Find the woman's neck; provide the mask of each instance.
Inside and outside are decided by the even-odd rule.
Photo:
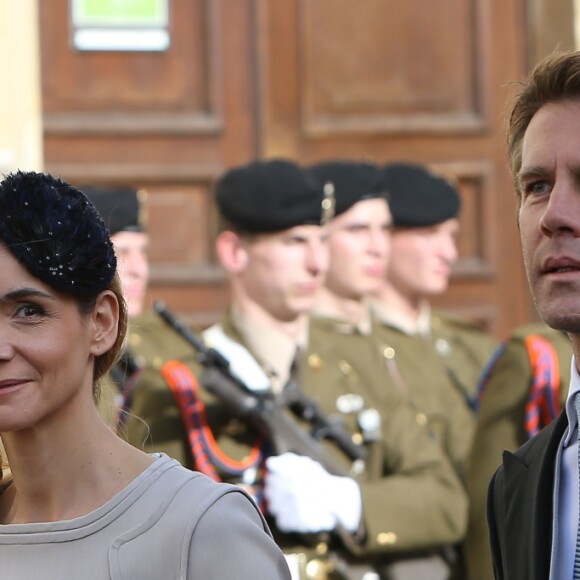
[[[120,439],[100,418],[96,409],[82,423],[62,420],[59,426],[54,422],[47,428],[37,427],[28,431],[5,433],[2,437],[14,483],[0,496],[0,523],[24,523],[68,520],[90,513],[105,503],[128,484],[153,461],[150,457]]]

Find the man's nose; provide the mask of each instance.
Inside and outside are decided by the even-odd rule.
[[[576,236],[580,236],[580,189],[567,184],[555,185],[551,193],[540,220],[540,227],[544,234],[551,236],[565,234],[567,233]]]

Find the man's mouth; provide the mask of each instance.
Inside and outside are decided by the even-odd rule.
[[[577,261],[569,257],[562,257],[560,258],[549,258],[545,260],[541,272],[542,275],[556,274],[574,272],[580,271],[580,262]]]

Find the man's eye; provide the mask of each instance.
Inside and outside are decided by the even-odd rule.
[[[551,185],[546,181],[536,181],[530,183],[526,185],[525,189],[526,193],[531,194],[541,194],[546,193],[550,191]]]

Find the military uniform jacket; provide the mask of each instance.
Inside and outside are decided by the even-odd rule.
[[[180,412],[173,395],[160,371],[161,367],[169,360],[178,360],[184,363],[197,375],[202,371],[195,350],[186,342],[158,316],[152,313],[131,320],[127,343],[127,348],[140,368],[139,373],[130,393],[129,410],[122,433],[128,442],[147,452],[163,452],[177,460],[186,467],[193,468],[193,463],[186,432],[182,424]]]
[[[381,346],[386,367],[399,390],[406,395],[417,411],[423,414],[427,423],[442,445],[460,477],[465,480],[471,448],[471,441],[475,426],[475,417],[470,405],[476,390],[478,379],[487,359],[493,351],[494,341],[472,325],[435,315],[431,321],[431,333],[428,337],[421,334],[408,334],[399,329],[380,322],[375,323],[374,331]]]
[[[506,451],[503,456],[503,465],[494,476],[490,485],[488,501],[488,515],[494,572],[496,580],[545,580],[549,578],[553,520],[553,496],[555,461],[558,448],[568,423],[565,411],[560,416],[514,454]]]
[[[350,325],[330,319],[313,318],[310,325],[309,346],[303,379],[303,387],[306,394],[317,400],[327,413],[336,413],[349,408],[344,401],[351,395],[360,396],[364,403],[364,409],[340,413],[343,419],[353,433],[364,440],[364,410],[375,407],[382,418],[380,439],[369,445],[369,458],[365,472],[358,477],[362,492],[367,538],[366,550],[371,552],[394,553],[456,542],[462,538],[462,513],[465,507],[463,490],[440,446],[428,431],[421,417],[398,392],[385,369],[378,345],[372,335],[364,335]]]
[[[361,384],[356,365],[352,365],[354,372],[331,356],[333,341],[312,331],[312,344],[304,355],[302,383],[306,393],[317,398],[324,413],[337,413],[336,401],[343,395],[357,395],[363,402],[363,408],[378,409],[384,416],[380,438],[368,445],[368,457],[365,470],[357,477],[362,489],[366,540],[359,545],[354,542],[342,547],[358,557],[364,555],[397,554],[449,544],[458,541],[464,533],[467,506],[464,493],[448,462],[438,445],[416,421],[415,415],[396,392],[387,388],[381,393]],[[186,433],[171,391],[159,383],[150,381],[135,388],[133,414],[140,414],[144,422],[136,419],[135,424],[149,424],[148,450],[173,450],[174,456],[186,465],[192,464]],[[204,390],[204,400],[208,424],[222,452],[237,461],[242,461],[250,455],[257,441],[255,430],[239,417],[233,416],[223,403]],[[280,534],[270,521],[275,538],[286,550],[307,550],[302,538],[295,534]],[[357,441],[362,439],[358,412],[342,413],[346,427]],[[228,315],[221,324],[228,336],[243,344],[244,340]],[[224,481],[252,484],[252,469],[237,478],[228,473],[220,473]],[[370,377],[382,371],[375,348],[369,357],[374,358],[373,368],[360,361]],[[348,469],[351,464],[330,442],[327,449]],[[198,365],[198,376],[202,384],[209,378]],[[136,430],[129,425],[129,439],[134,439]]]
[[[458,392],[466,399],[472,399],[475,394],[481,372],[497,345],[497,341],[475,324],[460,318],[438,312],[434,312],[431,319],[431,341],[435,350],[445,365],[449,378]]]
[[[136,368],[134,376],[130,376],[123,365],[119,365],[99,381],[100,392],[99,409],[106,423],[114,428],[117,424],[122,391],[132,380],[142,386],[143,390],[153,392],[153,384],[163,389],[165,383],[159,371],[164,363],[173,358],[190,362],[196,362],[192,349],[154,313],[150,312],[133,318],[129,321],[124,356],[128,357]],[[131,442],[142,448],[146,438],[146,426],[135,422],[132,416],[129,421],[131,428]],[[138,411],[147,414],[147,409]],[[138,405],[143,401],[139,400],[135,403]]]
[[[516,329],[507,342],[505,350],[495,365],[487,380],[482,394],[467,481],[467,486],[470,502],[468,531],[465,544],[465,553],[471,580],[489,580],[493,577],[486,514],[487,492],[490,479],[500,464],[503,450],[514,452],[529,439],[525,427],[525,408],[529,397],[533,378],[529,355],[524,340],[531,335],[538,335],[548,340],[555,350],[560,378],[559,398],[563,407],[566,400],[570,378],[570,363],[572,352],[570,341],[565,333],[554,330],[543,324],[529,324]]]
[[[304,393],[315,400],[326,414],[338,414],[337,403],[341,396],[358,395],[362,401],[362,410],[377,409],[384,417],[380,439],[368,445],[368,457],[365,470],[356,477],[360,485],[363,498],[363,514],[366,530],[366,541],[359,546],[349,541],[344,547],[357,556],[391,554],[427,549],[456,542],[463,536],[466,508],[465,495],[446,458],[424,427],[416,424],[416,415],[393,389],[378,387],[378,372],[386,378],[374,343],[362,335],[355,337],[355,345],[350,341],[343,343],[350,362],[340,356],[333,324],[326,327],[313,319],[310,327],[308,348],[300,362],[299,382]],[[252,430],[245,430],[235,418],[235,431],[229,423],[212,424],[222,449],[239,457],[251,439]],[[273,522],[269,522],[277,542],[286,549],[301,550],[305,548],[297,534],[280,534]],[[340,413],[346,428],[357,442],[363,438],[358,421],[358,413]],[[223,320],[223,328],[230,337],[245,345],[245,340],[228,316]],[[325,449],[348,469],[352,464],[329,442]],[[310,424],[304,424],[304,429],[310,429]],[[426,500],[418,503],[418,497]]]

